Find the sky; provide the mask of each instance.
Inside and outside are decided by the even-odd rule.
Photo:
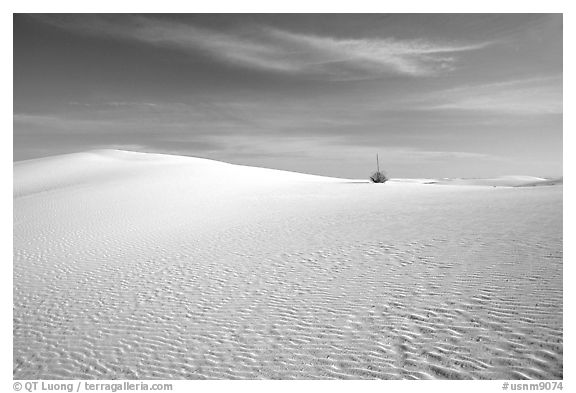
[[[508,175],[562,176],[562,14],[144,14],[66,14],[32,15],[14,14],[13,113],[14,161],[105,148],[195,156],[233,163],[347,178],[367,178],[375,168],[375,154],[379,154],[381,168],[392,177],[440,178],[445,177],[488,177]]]

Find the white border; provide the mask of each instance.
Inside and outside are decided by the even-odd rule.
[[[574,58],[574,13],[570,1],[521,1],[485,0],[476,2],[436,0],[400,1],[327,1],[295,0],[276,2],[253,0],[206,2],[164,0],[155,2],[102,0],[95,2],[82,2],[70,0],[29,1],[10,1],[4,7],[1,23],[4,58],[2,62],[3,91],[2,108],[6,115],[2,117],[3,128],[0,146],[2,157],[1,175],[4,186],[1,194],[3,207],[1,259],[2,294],[1,292],[3,322],[0,326],[2,336],[1,381],[1,391],[12,391],[12,246],[12,195],[11,190],[12,178],[13,50],[13,40],[12,13],[30,12],[43,13],[77,12],[90,13],[94,12],[223,13],[363,13],[401,13],[406,12],[429,13],[564,13],[564,107],[569,109],[564,111],[564,139],[564,167],[573,168],[573,157],[570,153],[573,146],[574,115],[570,112],[574,102],[573,92],[575,63]],[[501,391],[502,381],[205,381],[173,381],[176,392],[193,391],[223,391],[236,390],[256,392],[291,392],[295,389],[310,391],[334,390],[339,391],[421,391],[470,392]],[[567,239],[564,256],[564,391],[571,388],[574,347],[574,315],[569,299],[574,299],[574,291],[570,281],[574,274],[574,247],[572,243],[574,209],[569,202],[564,207],[564,239]],[[566,176],[564,202],[575,199],[569,170]]]

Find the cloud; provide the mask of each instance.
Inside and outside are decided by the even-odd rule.
[[[144,16],[58,15],[42,15],[35,17],[58,27],[83,33],[136,41],[161,47],[166,47],[196,55],[200,53],[213,59],[232,65],[255,70],[308,76],[334,80],[342,80],[375,78],[388,74],[417,77],[430,76],[455,69],[458,53],[482,49],[493,44],[489,42],[471,43],[455,43],[437,42],[421,39],[402,40],[391,38],[340,38],[298,33],[262,26],[250,26],[237,31],[213,30],[167,19]]]
[[[162,122],[156,122],[151,119],[133,119],[133,115],[126,119],[111,119],[106,117],[92,118],[73,116],[18,113],[14,115],[15,136],[20,140],[27,140],[31,138],[48,138],[61,141],[64,136],[66,143],[76,148],[86,142],[93,148],[114,148],[201,156],[208,155],[225,160],[229,158],[242,160],[260,158],[272,159],[278,157],[313,160],[317,159],[332,160],[338,157],[342,159],[358,160],[373,156],[374,151],[378,151],[391,162],[399,163],[432,162],[456,160],[489,159],[488,155],[472,152],[432,150],[424,145],[420,148],[406,146],[401,135],[388,135],[385,142],[380,141],[379,135],[368,130],[366,135],[357,134],[353,136],[336,133],[325,133],[307,123],[295,132],[274,132],[265,126],[274,123],[289,123],[293,117],[264,119],[264,125],[247,128],[240,124],[230,129],[223,129],[213,125],[205,129],[201,128],[197,129],[185,119],[181,119],[183,126],[175,128]],[[322,117],[312,122],[317,126],[322,123]],[[138,107],[137,103],[130,103],[129,107]],[[286,126],[282,125],[280,129],[284,130]]]
[[[318,69],[337,75],[345,76],[355,74],[376,75],[386,73],[401,74],[415,76],[424,76],[433,75],[439,72],[453,69],[456,61],[454,55],[458,52],[477,50],[490,45],[490,43],[468,44],[455,44],[435,43],[430,41],[418,39],[414,40],[397,40],[392,38],[350,39],[340,39],[288,32],[275,29],[268,29],[269,34],[288,47],[293,47],[298,56],[293,61],[311,70]]]
[[[415,100],[414,109],[427,110],[450,110],[501,113],[523,115],[532,114],[536,115],[563,114],[562,101],[562,77],[556,77],[534,78],[476,85],[468,85],[436,92],[432,94],[424,95]]]

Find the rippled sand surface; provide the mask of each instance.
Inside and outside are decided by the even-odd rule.
[[[430,379],[558,379],[563,377],[562,272],[562,186],[518,188],[406,183],[367,184],[231,165],[199,159],[110,151],[101,151],[16,163],[14,171],[14,379],[260,379]]]

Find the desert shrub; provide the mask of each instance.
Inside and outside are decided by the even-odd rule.
[[[371,182],[376,183],[384,183],[389,179],[384,173],[380,171],[377,171],[371,175],[370,178]]]
[[[379,157],[377,153],[376,155],[377,171],[373,173],[370,177],[371,182],[376,183],[384,183],[388,180],[389,180],[388,176],[383,172],[380,171],[379,162]]]

